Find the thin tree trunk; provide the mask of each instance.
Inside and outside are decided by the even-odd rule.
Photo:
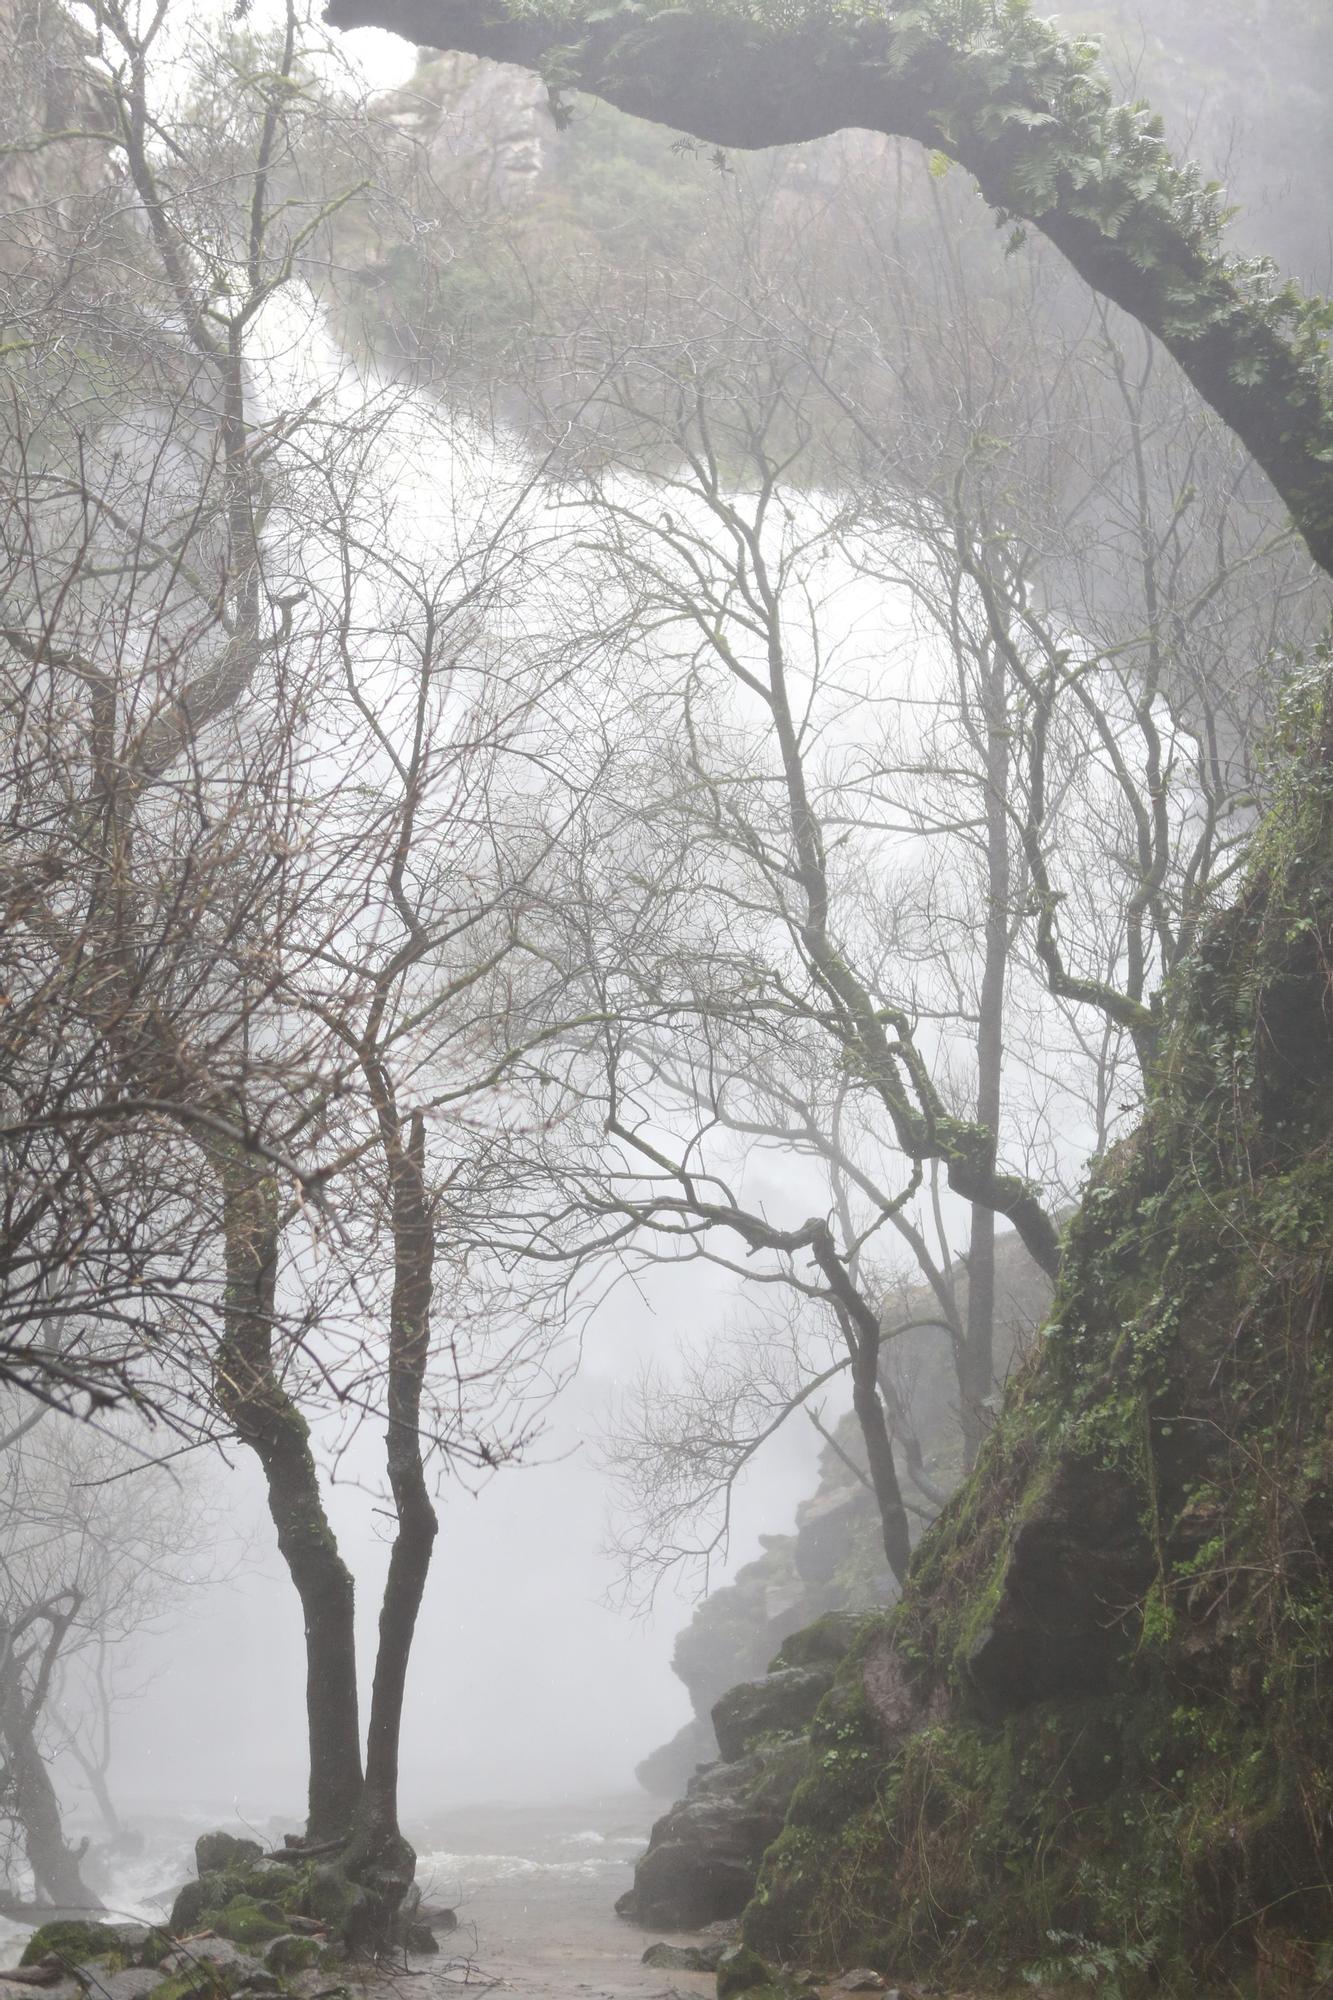
[[[0,1673],[0,1734],[4,1741],[8,1776],[15,1814],[23,1830],[25,1848],[39,1894],[60,1910],[99,1910],[104,1906],[83,1881],[79,1864],[80,1856],[65,1842],[57,1797],[48,1768],[33,1734],[33,1717],[9,1648]]]
[[[905,1583],[911,1552],[909,1524],[900,1486],[878,1380],[878,1329],[873,1336],[861,1331],[857,1336],[852,1369],[854,1411],[863,1437],[871,1482],[881,1519],[883,1546],[889,1567],[901,1587]]]
[[[398,1524],[383,1595],[368,1733],[365,1792],[361,1822],[370,1837],[401,1841],[397,1815],[400,1731],[408,1662],[438,1526],[426,1481],[420,1445],[421,1398],[429,1347],[435,1233],[425,1183],[425,1125],[418,1112],[411,1117],[407,1146],[396,1145],[390,1161],[395,1269],[391,1307],[386,1458]]]
[[[74,1743],[69,1748],[84,1775],[108,1836],[112,1840],[118,1839],[124,1830],[109,1789],[105,1772]]]
[[[990,1134],[998,1136],[1002,1095],[1003,1041],[1012,873],[1008,816],[1010,757],[1004,662],[996,653],[987,667],[983,696],[986,737],[985,798],[987,898],[977,1040],[978,1073],[976,1123]],[[987,1402],[994,1388],[995,1258],[995,1210],[974,1203],[971,1210],[966,1327],[959,1374],[960,1410],[966,1469],[972,1469],[987,1428]]]
[[[363,1789],[355,1651],[353,1578],[340,1554],[324,1508],[307,1423],[278,1381],[272,1366],[272,1334],[278,1239],[276,1192],[270,1179],[257,1177],[252,1160],[235,1159],[225,1164],[222,1177],[227,1284],[225,1330],[215,1370],[219,1400],[241,1440],[254,1450],[263,1468],[279,1547],[301,1601],[304,1618],[307,1673],[306,1698],[310,1761],[307,1838],[322,1842],[347,1836],[354,1824]]]

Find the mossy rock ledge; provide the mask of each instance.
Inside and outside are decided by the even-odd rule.
[[[1070,1233],[1050,1324],[1028,1369],[1013,1382],[977,1469],[920,1545],[900,1604],[864,1621],[813,1721],[802,1774],[743,1921],[745,1942],[776,1961],[869,1966],[902,1978],[999,1986],[1022,1977],[1118,1992],[1312,1994],[1333,1980],[1333,1192],[1333,813],[1329,720],[1322,691],[1288,719],[1291,742],[1315,747],[1292,761],[1238,902],[1213,922],[1167,1000],[1160,1057],[1139,1131],[1098,1164]]]
[[[826,1620],[819,1624],[821,1640],[797,1662],[780,1653],[764,1676],[731,1689],[713,1707],[713,1721],[724,1759],[701,1768],[690,1780],[683,1798],[653,1825],[648,1849],[636,1864],[634,1884],[615,1904],[619,1915],[652,1928],[689,1930],[740,1914],[753,1893],[763,1853],[782,1829],[785,1812],[805,1767],[806,1732],[821,1699],[832,1685],[840,1630],[844,1645],[856,1627]]]

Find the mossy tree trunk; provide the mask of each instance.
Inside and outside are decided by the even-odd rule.
[[[225,1328],[214,1371],[218,1400],[240,1439],[254,1451],[262,1466],[279,1547],[301,1601],[306,1645],[306,1699],[310,1762],[307,1837],[313,1842],[333,1841],[350,1833],[360,1804],[363,1785],[355,1647],[353,1578],[341,1555],[324,1507],[306,1420],[282,1387],[274,1369],[272,1345],[279,1234],[277,1191],[271,1178],[256,1173],[254,1160],[240,1155],[224,1157],[221,1170],[226,1276]]]
[[[1324,314],[1264,270],[1225,254],[1223,207],[1193,169],[1178,167],[1146,112],[1116,103],[1089,44],[1067,40],[1023,4],[960,9],[956,0],[916,0],[911,9],[840,13],[822,6],[718,9],[705,0],[662,6],[587,6],[551,0],[331,0],[325,15],[335,27],[378,26],[424,44],[517,64],[544,76],[553,88],[591,91],[623,111],[667,124],[719,147],[755,148],[812,140],[852,127],[913,139],[962,163],[997,210],[1039,227],[1091,285],[1155,333],[1272,479],[1320,564],[1333,569],[1333,401],[1323,364]]]

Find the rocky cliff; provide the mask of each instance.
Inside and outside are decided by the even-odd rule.
[[[1072,1228],[1052,1320],[1034,1359],[1012,1386],[978,1469],[920,1545],[902,1603],[864,1622],[814,1720],[804,1769],[744,1920],[748,1942],[779,1957],[951,1979],[1076,1978],[1109,1991],[1232,1991],[1257,1977],[1265,1993],[1326,1991],[1333,1967],[1333,1716],[1327,1689],[1333,1626],[1333,1222],[1333,731],[1324,696],[1305,693],[1286,720],[1294,763],[1240,899],[1212,928],[1174,1001],[1170,1040],[1140,1130],[1101,1164]]]
[[[762,1554],[702,1601],[676,1639],[671,1666],[688,1691],[693,1715],[672,1741],[649,1754],[636,1769],[639,1780],[655,1797],[679,1797],[698,1765],[720,1755],[711,1712],[726,1690],[764,1675],[787,1638],[829,1614],[883,1609],[894,1593],[855,1422],[849,1415],[838,1422],[820,1456],[817,1486],[796,1507],[794,1533],[761,1535]],[[939,1329],[915,1324],[932,1316],[933,1302],[924,1288],[903,1287],[885,1306],[885,1367],[910,1388],[910,1414],[931,1488],[951,1492],[963,1476],[956,1385],[948,1345]],[[996,1261],[996,1359],[1002,1376],[1027,1349],[1050,1304],[1050,1285],[1012,1232],[998,1238]],[[967,1276],[961,1264],[948,1274],[961,1316],[967,1311]],[[908,1481],[918,1532],[936,1510]]]

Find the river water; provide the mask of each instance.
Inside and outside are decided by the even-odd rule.
[[[424,1972],[423,1983],[434,1986],[499,1981],[508,1993],[574,2000],[599,2000],[599,1996],[713,1993],[712,1977],[654,1971],[641,1965],[642,1950],[663,1933],[641,1931],[614,1916],[614,1902],[631,1885],[633,1862],[645,1846],[655,1807],[642,1793],[540,1805],[475,1807],[448,1812],[413,1832],[419,1851],[418,1877],[425,1898],[458,1908],[460,1930],[441,1940],[441,1958]]]

